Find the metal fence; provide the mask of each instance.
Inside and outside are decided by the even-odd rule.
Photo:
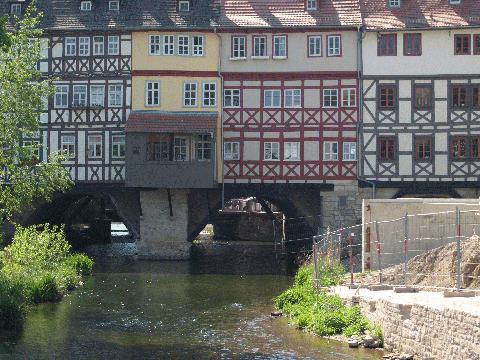
[[[328,266],[333,262],[341,262],[348,268],[352,285],[356,279],[353,274],[360,271],[360,262],[363,266],[363,270],[377,270],[377,272],[360,274],[371,283],[415,287],[445,289],[454,288],[458,290],[473,285],[480,285],[480,238],[472,236],[480,233],[480,209],[477,204],[476,209],[464,210],[457,209],[450,211],[422,214],[406,214],[401,218],[384,221],[375,221],[335,230],[328,230],[320,235],[314,235],[312,239],[313,261],[317,280],[322,267]]]
[[[277,254],[287,255],[288,254],[310,254],[312,249],[313,239],[316,235],[324,233],[324,229],[322,227],[322,218],[320,214],[315,216],[293,218],[289,218],[285,217],[280,220],[273,220],[273,225],[275,250]]]

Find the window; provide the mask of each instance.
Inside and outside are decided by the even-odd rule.
[[[327,36],[327,56],[331,57],[340,56],[341,56],[342,53],[341,48],[341,36],[339,35],[331,35]]]
[[[214,82],[209,82],[207,83],[203,83],[203,106],[206,107],[212,107],[216,106],[216,83]]]
[[[356,89],[354,88],[344,88],[346,89],[342,89],[342,107],[355,107],[356,105]]]
[[[317,10],[317,0],[307,0],[306,9],[310,11],[315,10]]]
[[[344,142],[343,145],[343,160],[346,161],[355,161],[356,159],[356,145],[358,145],[354,142]]]
[[[452,159],[455,160],[463,160],[467,158],[467,138],[462,136],[462,137],[457,136],[452,138],[451,149]]]
[[[480,34],[475,34],[474,37],[474,47],[473,54],[476,55],[480,55]]]
[[[82,56],[89,56],[90,54],[90,38],[88,37],[80,37],[79,40],[79,55]]]
[[[197,83],[195,82],[185,82],[184,85],[184,106],[188,106],[190,107],[197,106]]]
[[[309,36],[308,39],[308,56],[311,57],[318,57],[322,56],[322,36],[318,35],[319,36]]]
[[[17,3],[12,3],[10,9],[10,13],[17,16],[21,15],[22,9],[21,4]]]
[[[112,135],[112,158],[121,158],[125,157],[125,135]]]
[[[86,107],[87,103],[87,85],[74,85],[73,88],[73,106],[76,107]]]
[[[397,35],[395,34],[379,34],[377,40],[377,55],[380,56],[396,56],[397,54]]]
[[[264,160],[274,161],[279,160],[280,160],[280,144],[277,142],[265,142],[264,145]]]
[[[382,109],[395,109],[397,105],[396,96],[396,89],[395,87],[390,85],[390,86],[381,85],[379,88],[379,107]]]
[[[335,142],[326,141],[325,143],[324,141],[324,152],[323,159],[326,161],[337,161],[338,159],[338,144],[339,143]]]
[[[239,160],[240,156],[239,155],[240,150],[239,149],[239,143],[237,142],[225,142],[224,145],[224,160]]]
[[[159,106],[160,104],[160,82],[158,81],[147,81],[146,84],[146,106]]]
[[[408,34],[404,34],[404,47],[403,54],[406,56],[421,56],[422,54],[422,38],[420,33],[406,33]]]
[[[379,151],[377,153],[378,159],[381,161],[387,162],[391,162],[395,160],[396,154],[396,139],[393,137],[379,137],[378,142],[379,147]]]
[[[240,107],[240,90],[238,89],[225,89],[224,92],[224,107]]]
[[[203,56],[204,54],[204,37],[202,36],[193,36],[193,56]]]
[[[187,12],[190,11],[190,1],[188,1],[184,0],[186,1],[179,1],[178,6],[179,11],[183,12]]]
[[[456,85],[452,87],[452,107],[457,108],[464,108],[468,107],[468,102],[467,98],[468,90],[468,86]]]
[[[123,103],[123,86],[118,84],[114,84],[116,85],[109,85],[109,106],[112,107],[121,107]]]
[[[324,89],[323,92],[323,107],[328,108],[334,108],[338,107],[338,89]]]
[[[189,55],[189,36],[178,36],[178,55]]]
[[[166,55],[173,55],[175,54],[174,45],[174,36],[172,35],[164,35],[163,40],[163,54]]]
[[[388,0],[388,6],[391,7],[400,7],[401,5],[401,0]]]
[[[72,37],[69,37],[65,38],[65,55],[68,56],[75,56],[76,54],[76,38]]]
[[[254,36],[253,39],[253,57],[266,57],[267,55],[267,38],[264,36]]]
[[[480,158],[480,137],[476,136],[472,138],[471,137],[470,149],[471,151],[470,156],[472,160],[479,160]]]
[[[246,58],[246,37],[244,36],[233,36],[232,39],[232,58]]]
[[[470,55],[471,53],[470,47],[471,43],[471,38],[469,34],[458,34],[454,36],[455,46],[455,55]]]
[[[211,136],[209,135],[198,135],[196,138],[195,147],[196,159],[200,161],[207,161],[211,160],[212,156],[212,145]]]
[[[174,140],[174,160],[177,161],[187,161],[188,159],[188,142],[187,144],[188,139],[185,137],[175,137]]]
[[[150,35],[149,38],[149,54],[152,55],[159,55],[161,54],[160,49],[161,51],[161,36],[159,35]]]
[[[93,107],[103,107],[104,105],[105,94],[104,93],[105,89],[103,85],[92,85],[90,88],[90,105]]]
[[[432,87],[428,85],[415,85],[414,88],[414,97],[415,105],[414,103],[415,108],[420,109],[431,109],[432,107]]]
[[[104,55],[104,37],[102,36],[94,36],[93,39],[93,55]]]
[[[476,109],[480,109],[480,86],[474,86],[472,89],[472,107]]]
[[[462,0],[449,0],[449,3],[452,5],[457,5],[461,4]]]
[[[300,160],[300,143],[298,142],[285,142],[284,145],[284,160],[289,161],[296,161]]]
[[[68,107],[68,100],[69,90],[68,85],[59,85],[57,86],[56,87],[56,92],[54,98],[54,104],[55,108],[64,108]]]
[[[170,161],[170,142],[169,137],[163,136],[165,137],[159,137],[155,135],[153,139],[149,139],[147,143],[147,160],[152,161]]]
[[[264,107],[269,108],[276,108],[281,106],[281,91],[279,90],[265,90],[264,93]]]
[[[111,55],[118,55],[119,53],[119,43],[120,41],[119,36],[108,36],[108,54]]]
[[[61,150],[64,156],[68,158],[74,158],[75,156],[75,150],[76,146],[75,141],[75,135],[61,135],[61,140],[60,138],[61,146]]]
[[[93,159],[102,157],[102,135],[89,135],[88,138],[88,158]]]
[[[301,90],[299,89],[289,89],[284,91],[284,106],[288,108],[294,108],[301,107]]]
[[[415,139],[415,159],[418,161],[428,161],[432,159],[432,138],[429,136],[416,136]]]
[[[286,35],[282,35],[280,36],[274,36],[273,39],[273,57],[276,58],[286,58],[287,56],[287,37]]]
[[[92,2],[90,1],[81,1],[81,4],[80,9],[83,11],[91,11],[92,7]]]
[[[119,11],[119,1],[117,0],[110,0],[109,3],[109,10],[112,11]]]

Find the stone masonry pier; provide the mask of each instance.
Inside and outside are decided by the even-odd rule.
[[[480,296],[469,298],[445,298],[441,292],[425,292],[402,294],[391,291],[370,291],[366,289],[352,290],[345,287],[337,287],[333,291],[346,301],[358,301],[363,314],[371,321],[381,327],[383,332],[385,345],[387,349],[391,348],[415,355],[415,359],[445,359],[480,360]]]

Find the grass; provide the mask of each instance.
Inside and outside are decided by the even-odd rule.
[[[35,304],[58,301],[68,292],[80,284],[83,276],[90,275],[94,263],[84,254],[70,254],[70,246],[65,237],[64,229],[46,224],[41,226],[34,226],[25,228],[17,226],[12,244],[0,251],[0,329],[9,330],[19,330],[22,326],[28,307]]]
[[[319,291],[314,288],[314,271],[312,265],[303,265],[298,271],[295,277],[293,285],[275,299],[275,307],[289,317],[292,322],[301,329],[308,330],[322,336],[343,335],[348,337],[356,335],[362,335],[368,330],[373,334],[378,335],[380,330],[373,325],[362,315],[359,306],[349,307],[343,304],[341,298],[335,295],[330,295],[323,291]],[[345,271],[341,265],[332,265],[319,272],[319,286],[324,287],[333,286],[341,283],[344,277]]]

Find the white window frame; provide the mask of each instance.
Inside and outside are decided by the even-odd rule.
[[[181,12],[189,12],[190,10],[190,1],[188,0],[180,0],[178,4],[178,11]]]
[[[289,141],[284,143],[284,161],[299,161],[300,159],[300,143],[298,142],[293,142]],[[296,154],[295,158],[294,156],[293,158],[292,154]]]
[[[146,81],[145,84],[145,106],[149,107],[160,106],[160,81]],[[156,97],[156,102],[155,100]]]
[[[217,105],[217,83],[215,82],[203,82],[202,85],[202,101],[203,107],[216,107]]]
[[[268,89],[264,90],[264,107],[267,108],[280,108],[281,106],[281,90],[277,89]],[[278,94],[278,105],[275,101],[275,98],[274,94]],[[270,97],[270,103],[267,103],[267,99],[268,95],[266,94],[271,94]]]
[[[338,108],[339,101],[338,94],[338,89],[328,88],[327,89],[323,89],[323,108]],[[334,106],[332,103],[335,98],[335,100],[336,104]]]
[[[65,56],[76,56],[77,52],[77,39],[74,37],[66,37],[64,42],[65,50]]]
[[[327,38],[327,56],[330,57],[337,57],[341,56],[342,52],[342,42],[341,35],[328,35]],[[337,42],[338,39],[338,44]]]
[[[302,93],[301,89],[285,89],[284,92],[284,107],[287,108],[300,108],[302,103]]]
[[[354,88],[343,88],[341,89],[342,95],[342,107],[356,107],[357,103],[356,102],[356,89]],[[353,103],[352,100],[352,93],[353,95]]]
[[[76,154],[76,139],[75,134],[61,134],[60,137],[60,147],[62,154],[68,158],[69,159],[75,158]]]
[[[121,159],[125,157],[126,146],[125,139],[125,135],[121,134],[113,134],[112,137],[112,158],[117,159]]]
[[[401,5],[401,0],[388,0],[388,7],[393,8],[399,8]]]
[[[462,2],[462,0],[449,0],[449,3],[452,5],[460,5]]]
[[[175,54],[175,36],[173,35],[164,35],[163,38],[163,55],[170,56],[176,55]]]
[[[88,159],[98,159],[102,158],[103,154],[103,135],[99,134],[92,134],[87,136],[87,155]],[[95,139],[95,141],[92,140]]]
[[[91,11],[92,9],[92,2],[90,1],[81,1],[80,8],[80,10],[85,11]]]
[[[266,36],[255,35],[254,34],[253,39],[252,58],[256,58],[260,59],[264,58],[268,58],[268,52],[267,48],[268,44]],[[259,41],[263,42],[263,53],[260,52],[262,44]]]
[[[183,106],[186,107],[197,107],[198,105],[198,82],[194,81],[186,81],[183,85]],[[186,89],[189,88],[188,90]]]
[[[202,135],[197,135],[195,139],[195,156],[196,160],[201,161],[211,161],[212,159],[213,151],[213,147],[212,140],[210,135],[200,134]],[[210,154],[207,157],[206,154]]]
[[[323,160],[326,161],[338,161],[338,142],[336,141],[325,141],[323,144]],[[334,145],[336,148],[336,153],[334,150]]]
[[[87,94],[88,93],[87,86],[86,84],[75,84],[77,85],[73,85],[73,91],[72,106],[75,107],[85,107],[88,105]]]
[[[313,35],[308,37],[308,56],[311,57],[322,57],[322,35]],[[310,51],[312,50],[312,42],[314,47],[314,52]]]
[[[22,4],[18,3],[12,3],[10,7],[10,13],[17,16],[21,15],[22,11]]]
[[[205,37],[202,35],[194,35],[192,38],[192,56],[204,56]]]
[[[93,55],[99,56],[103,56],[104,54],[105,49],[104,37],[102,36],[94,36],[93,39]]]
[[[66,108],[68,107],[69,99],[69,86],[60,84],[61,85],[56,85],[56,91],[54,97],[54,107],[57,108]],[[57,101],[60,99],[62,101]],[[58,90],[61,89],[61,91]]]
[[[108,55],[119,55],[120,53],[120,37],[117,35],[110,35],[112,36],[108,36]]]
[[[232,53],[231,55],[233,59],[246,59],[247,53],[247,40],[246,36],[233,36],[231,42],[232,40]]]
[[[346,161],[356,161],[357,159],[357,155],[356,151],[357,143],[355,142],[344,142],[343,145],[343,160]],[[352,152],[353,150],[353,154]]]
[[[109,0],[109,11],[119,11],[119,0]]]
[[[239,160],[240,158],[240,143],[238,142],[224,142],[224,160]]]
[[[117,108],[123,106],[123,85],[121,84],[109,84],[108,89],[108,106],[111,107]]]
[[[93,84],[90,87],[90,106],[94,107],[98,106],[99,107],[104,107],[105,101],[105,85]]]
[[[189,161],[189,138],[186,136],[175,136],[174,138],[173,151],[174,161]],[[182,150],[180,154],[181,155],[183,155],[183,147],[185,150],[185,158],[183,159],[179,159],[178,156],[178,150]],[[177,140],[184,140],[184,144],[177,145]]]
[[[263,156],[263,160],[268,161],[280,161],[280,143],[278,142],[264,142],[263,147],[264,152]],[[277,154],[277,158],[273,157],[275,152]],[[268,154],[268,149],[270,152],[270,154]]]
[[[273,58],[276,59],[286,59],[288,56],[288,39],[286,35],[274,35],[273,38]],[[283,42],[280,40],[284,40]]]
[[[162,46],[161,41],[161,35],[149,35],[149,55],[155,55],[153,56],[161,55]]]
[[[78,52],[79,56],[89,56],[90,54],[90,37],[79,37],[78,50]]]
[[[306,8],[308,11],[317,10],[317,0],[307,0]]]
[[[225,108],[239,108],[241,103],[241,90],[239,89],[224,89],[224,104],[223,104]],[[234,101],[237,97],[238,99],[238,105],[234,105]]]
[[[190,37],[187,35],[181,35],[177,36],[177,51],[179,56],[189,56],[190,54]]]

